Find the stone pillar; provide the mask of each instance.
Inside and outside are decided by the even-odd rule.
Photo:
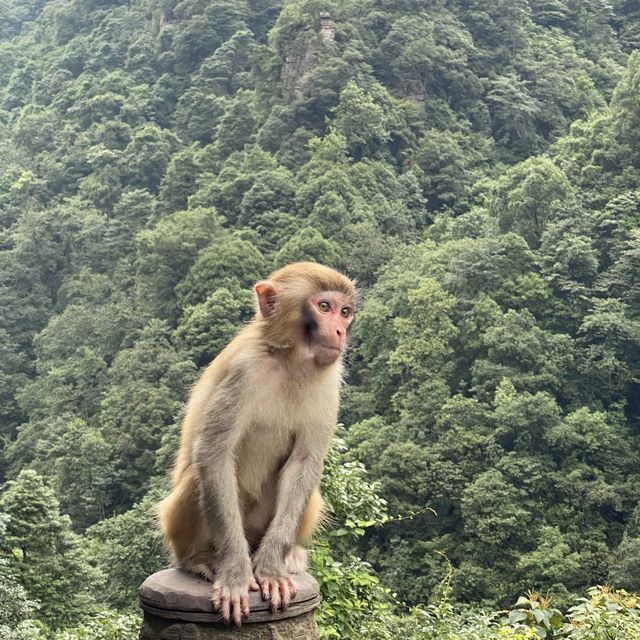
[[[179,569],[172,568],[158,572],[147,578],[139,589],[140,604],[144,614],[139,640],[319,640],[319,635],[313,612],[320,602],[318,582],[308,574],[292,575],[298,592],[286,611],[280,609],[273,614],[267,603],[263,601],[259,592],[250,592],[250,614],[239,629],[224,624],[219,614],[213,612],[211,600],[212,584]]]

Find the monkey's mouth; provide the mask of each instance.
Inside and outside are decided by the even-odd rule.
[[[314,350],[315,359],[317,363],[327,365],[332,364],[339,358],[342,353],[342,349],[333,345],[321,343],[318,343]]]
[[[320,343],[316,346],[320,349],[325,351],[332,352],[336,354],[336,356],[342,353],[342,349],[339,347],[331,344],[321,343]]]

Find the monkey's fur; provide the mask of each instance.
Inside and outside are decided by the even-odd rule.
[[[192,390],[182,427],[181,444],[175,463],[172,493],[159,505],[160,527],[180,566],[213,581],[213,607],[222,612],[224,618],[240,624],[241,615],[248,615],[248,590],[260,588],[273,607],[286,606],[295,593],[289,574],[306,569],[306,552],[301,545],[315,530],[322,513],[323,502],[318,489],[323,463],[337,418],[346,333],[355,311],[356,288],[353,281],[330,268],[311,263],[296,263],[279,270],[255,287],[259,306],[256,316],[210,364]]]

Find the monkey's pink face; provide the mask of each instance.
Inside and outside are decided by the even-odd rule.
[[[305,331],[314,360],[318,365],[325,366],[332,364],[339,358],[346,348],[348,329],[354,319],[355,306],[351,298],[340,292],[329,291],[319,293],[310,297],[305,312]]]

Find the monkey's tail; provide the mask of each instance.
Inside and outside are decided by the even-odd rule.
[[[307,504],[306,509],[299,526],[296,541],[301,544],[305,544],[313,535],[315,531],[326,523],[327,519],[325,513],[325,503],[317,487],[312,493]]]
[[[158,504],[158,519],[160,528],[164,535],[165,541],[172,551],[177,561],[181,562],[194,554],[202,544],[203,535],[197,484],[191,474],[185,473],[169,495]]]

